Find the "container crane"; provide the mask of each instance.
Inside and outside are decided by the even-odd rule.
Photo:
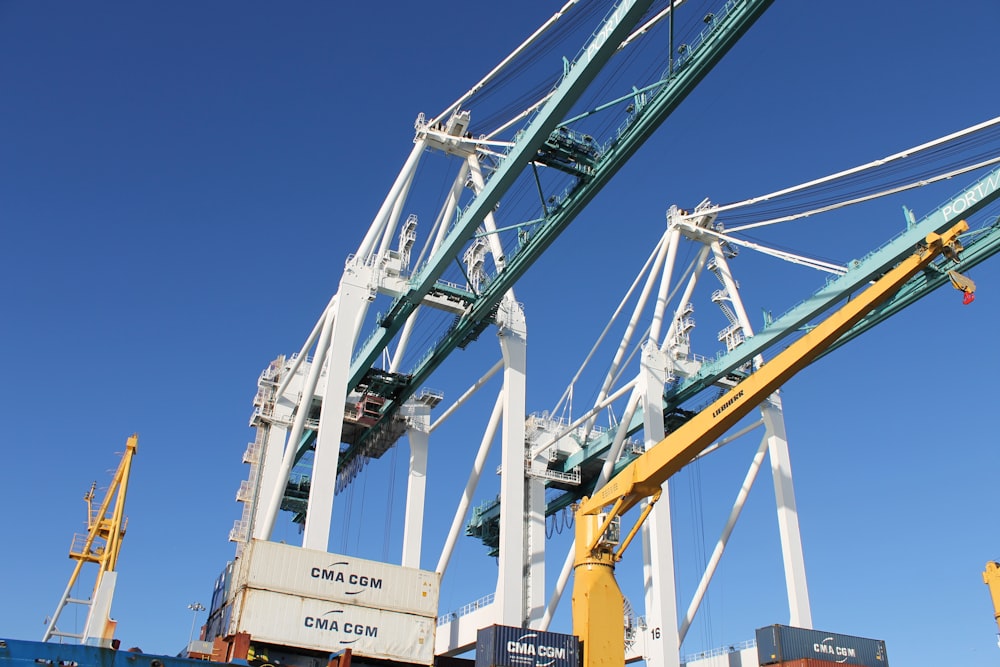
[[[575,106],[630,36],[643,33],[651,0],[617,1],[527,125],[517,132],[497,168],[489,170],[474,197],[466,203],[425,264],[396,292],[375,281],[360,288],[352,283],[329,304],[296,359],[305,359],[313,345],[317,345],[316,364],[321,366],[326,355],[340,355],[328,382],[329,392],[346,397],[356,391],[382,398],[373,423],[352,424],[349,438],[344,432],[339,408],[327,409],[313,428],[306,428],[310,402],[315,393],[315,379],[308,380],[296,420],[288,436],[289,450],[281,464],[278,487],[271,490],[254,528],[246,532],[257,537],[269,538],[283,501],[301,492],[289,478],[293,464],[307,449],[315,450],[307,511],[297,512],[304,525],[304,543],[311,548],[325,548],[334,490],[350,484],[361,460],[380,457],[396,442],[402,430],[393,427],[403,406],[455,349],[465,348],[496,320],[497,310],[510,289],[774,2],[770,0],[728,0],[708,16],[703,31],[683,49],[683,56],[669,62],[663,78],[638,92],[634,89],[618,101],[623,106],[639,94],[640,103],[632,100],[627,122],[607,141],[571,130],[593,112],[576,115]],[[450,285],[442,276],[458,260],[478,229],[506,197],[520,177],[537,178],[536,165],[550,166],[568,178],[564,196],[547,192],[559,201],[541,200],[537,219],[512,221],[522,236],[505,253],[496,271],[478,292]],[[455,154],[457,143],[476,144],[463,139],[471,113],[458,103],[432,121],[418,120],[414,148],[355,257],[373,265],[375,244],[393,210],[401,208],[420,155],[430,146]],[[408,372],[381,371],[376,364],[397,338],[405,340],[407,324],[422,305],[460,304],[454,323]],[[352,328],[359,312],[363,321],[369,295],[380,289],[393,298],[367,339],[360,342]],[[684,2],[670,2],[670,22],[675,8]]]
[[[910,253],[913,247],[929,233],[942,233],[961,219],[969,219],[1000,198],[1000,169],[993,169],[954,194],[951,198],[893,239],[861,259],[853,261],[851,271],[832,280],[729,352],[704,362],[696,373],[665,389],[663,397],[663,413],[683,419],[685,404],[733,374],[742,375],[740,370],[761,354],[770,354],[790,336],[890,269]],[[603,433],[592,435],[579,450],[552,466],[559,473],[568,473],[575,469],[591,470],[590,477],[585,473],[580,485],[553,495],[546,505],[546,516],[552,515],[568,507],[593,490],[596,479],[594,461],[603,461],[610,451],[618,429],[610,429]],[[947,283],[961,289],[956,280],[969,280],[963,276],[955,277],[946,272],[920,272],[839,339],[825,354],[861,334]],[[959,268],[964,272],[1000,252],[1000,222],[994,222],[963,239],[964,250]],[[470,534],[480,535],[486,544],[495,534],[500,511],[498,498],[469,523]],[[621,425],[628,438],[638,433],[645,427],[641,406],[629,422]],[[624,452],[614,470],[619,471],[636,456]],[[974,285],[965,285],[963,301],[974,292]]]
[[[614,568],[660,497],[664,483],[792,377],[820,356],[877,307],[889,299],[914,276],[926,269],[941,255],[954,261],[963,248],[958,236],[969,228],[963,219],[942,233],[929,233],[915,251],[770,360],[634,461],[577,506],[575,526],[574,583],[572,606],[573,627],[583,646],[583,667],[616,667],[624,665],[623,597],[614,576]],[[621,515],[648,499],[635,524],[622,539],[620,529]],[[1000,603],[1000,576],[994,576],[991,586],[995,603]],[[968,296],[973,288],[971,282],[956,279],[951,282]]]

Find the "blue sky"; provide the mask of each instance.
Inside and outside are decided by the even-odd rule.
[[[212,582],[233,553],[227,535],[240,510],[233,497],[247,470],[241,462],[256,377],[271,358],[296,351],[336,287],[343,260],[358,244],[411,146],[413,118],[438,112],[462,93],[563,2],[472,3],[457,10],[406,3],[370,5],[305,2],[56,3],[0,1],[0,212],[6,380],[0,392],[5,464],[0,499],[6,546],[1,552],[0,637],[39,639],[73,566],[65,554],[85,518],[82,497],[92,481],[106,482],[129,433],[140,432],[115,612],[124,644],[172,654],[185,643],[192,618],[188,603],[209,601]],[[999,5],[990,1],[808,3],[779,0],[528,274],[517,292],[528,314],[530,410],[550,409],[591,341],[660,233],[665,208],[754,196],[865,162],[994,117],[1000,101],[992,72]],[[997,439],[992,428],[1000,274],[996,260],[976,268],[977,301],[964,309],[956,292],[938,292],[807,370],[785,387],[784,398],[816,628],[885,639],[894,664],[996,664],[997,650],[988,593],[979,575],[986,560],[999,557],[993,497]],[[766,491],[748,507],[707,616],[685,645],[685,653],[748,639],[756,627],[786,620],[773,516]],[[876,247],[902,228],[901,204],[926,213],[967,182],[958,179],[826,223],[798,227],[777,241],[844,263]],[[709,552],[750,454],[705,462],[677,479],[677,495],[700,500],[676,511],[694,543],[706,532]],[[451,515],[493,396],[474,402],[468,432],[450,431],[431,460],[443,478],[439,514]],[[345,529],[334,528],[334,549],[396,553],[400,521],[363,532],[362,509],[406,451],[374,468]],[[741,276],[754,308],[781,312],[820,285],[821,277],[783,282],[765,274]],[[456,557],[472,569],[492,566],[480,545],[463,539]],[[468,603],[469,580],[442,590],[442,611]],[[441,382],[454,398],[475,378],[446,367]],[[427,543],[437,545],[449,521],[429,521]],[[484,336],[475,355],[497,358],[492,336]],[[434,567],[438,546],[427,546],[424,566]]]

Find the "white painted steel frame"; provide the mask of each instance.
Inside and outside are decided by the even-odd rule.
[[[282,393],[316,339],[316,357],[310,368],[280,466],[275,468],[273,455],[268,457],[266,478],[272,492],[256,518],[254,534],[269,536],[312,402],[321,396],[334,398],[321,413],[303,546],[327,550],[344,411],[351,355],[370,297],[381,282],[376,262],[388,248],[426,141],[418,140],[343,277],[340,289],[314,328],[280,389]],[[504,361],[502,456],[501,552],[496,597],[490,614],[492,622],[546,627],[552,612],[542,612],[544,577],[544,493],[540,482],[524,475],[524,428],[526,373],[524,316],[510,292],[502,305],[501,345]],[[607,404],[611,389],[656,280],[662,270],[650,338],[658,340],[680,236],[679,229],[670,227],[666,244],[661,240],[652,269],[600,392],[593,414]],[[647,617],[676,628],[672,565],[668,556],[656,555],[656,545],[665,546],[669,539],[669,511],[654,512],[646,536]],[[646,418],[646,443],[654,443],[662,438],[662,408],[658,400],[669,374],[663,354],[653,346],[645,359],[639,387],[633,389],[622,424],[627,424],[641,402]],[[410,429],[411,463],[403,563],[419,563],[423,483],[417,481],[426,465],[427,435],[440,421],[431,426],[428,415],[426,427]],[[452,219],[466,173],[478,192],[485,187],[477,157],[468,156],[435,225],[438,232],[430,254],[437,254],[447,230],[442,221]],[[652,665],[671,664],[679,643],[672,636],[662,643],[665,648],[648,656]],[[601,476],[605,481],[624,443],[626,429],[619,429]],[[412,316],[406,322],[390,367],[397,370],[412,329]],[[496,234],[486,234],[496,265],[501,269],[503,252]],[[726,285],[745,327],[750,327],[734,288]],[[445,570],[453,541],[454,525],[437,569]],[[797,525],[786,518],[782,535],[797,540]],[[787,468],[780,456],[773,457],[776,477]],[[487,232],[497,230],[491,213],[482,221]],[[708,247],[699,255],[695,275],[703,269]],[[326,387],[319,391],[317,385],[322,369],[327,371]],[[688,299],[697,279],[693,274],[681,303]],[[282,437],[287,430],[276,430],[269,446]],[[714,242],[711,250],[721,258],[718,240]],[[776,451],[784,441],[783,436],[774,438]],[[803,573],[788,580],[805,583]],[[482,462],[472,476],[478,480]],[[794,500],[784,506],[794,512]],[[676,330],[676,317],[667,338]],[[781,495],[790,495],[790,485]]]

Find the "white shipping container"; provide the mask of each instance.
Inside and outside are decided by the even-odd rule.
[[[236,595],[234,615],[228,633],[249,632],[252,641],[314,650],[335,652],[349,647],[354,655],[429,665],[433,664],[435,622],[432,618],[328,601],[311,599],[291,594],[245,588]]]
[[[231,591],[247,588],[289,593],[315,599],[344,602],[350,604],[431,617],[437,616],[440,584],[440,576],[436,573],[261,540],[253,540],[237,561]]]

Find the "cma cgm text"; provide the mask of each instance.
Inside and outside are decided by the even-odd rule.
[[[312,568],[310,572],[311,577],[337,583],[341,583],[368,588],[381,589],[383,583],[381,579],[350,573],[346,574],[337,570],[330,570],[319,568]]]

